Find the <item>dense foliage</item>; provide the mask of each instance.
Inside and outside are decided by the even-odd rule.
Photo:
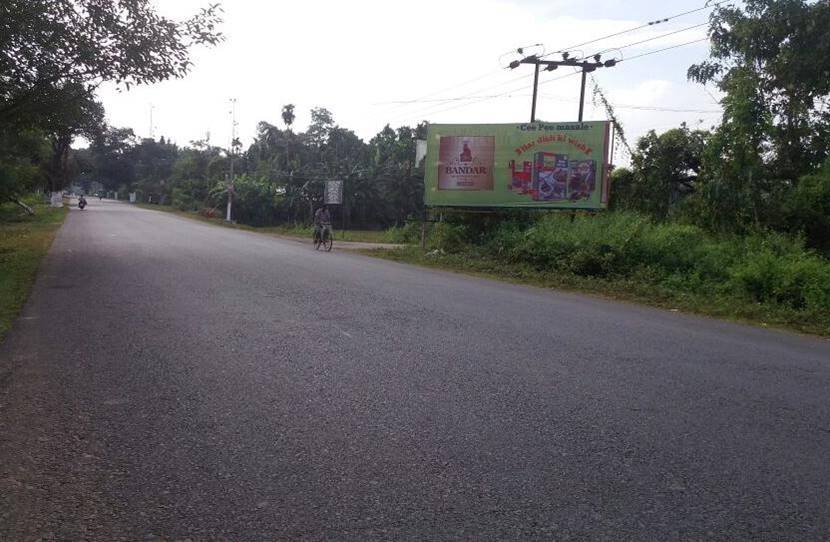
[[[698,226],[656,220],[643,214],[622,211],[595,215],[548,214],[532,216],[506,216],[498,220],[485,221],[472,217],[456,216],[436,226],[431,238],[430,257],[466,269],[493,271],[500,275],[534,277],[546,283],[570,285],[588,284],[601,292],[608,285],[621,285],[622,290],[635,289],[649,292],[643,296],[651,301],[663,298],[677,304],[720,314],[758,319],[772,318],[777,322],[827,334],[830,330],[830,261],[806,247],[802,239],[779,233],[715,234]]]
[[[174,21],[159,15],[149,0],[4,0],[0,5],[0,201],[17,200],[34,187],[61,190],[81,172],[69,149],[76,136],[95,137],[103,130],[104,113],[93,92],[102,81],[113,81],[127,88],[133,84],[150,83],[185,75],[190,69],[190,47],[199,44],[213,45],[223,38],[217,30],[219,6],[210,6],[186,21]]]
[[[325,180],[339,179],[344,181],[344,204],[338,218],[345,226],[374,227],[395,225],[419,216],[422,210],[423,170],[415,165],[415,141],[425,136],[425,126],[392,128],[387,126],[366,144],[350,130],[337,126],[330,112],[321,107],[311,110],[312,122],[304,132],[296,133],[292,130],[294,105],[289,104],[282,108],[283,129],[267,122],[258,123],[256,140],[243,152],[221,149],[199,140],[184,148],[151,139],[137,140],[131,130],[109,128],[95,138],[90,148],[80,153],[88,167],[84,172],[84,179],[101,181],[107,190],[139,193],[141,199],[169,203],[181,209],[215,213],[227,203],[230,163],[234,161],[233,195],[235,220],[255,226],[309,222],[315,208],[321,204]]]
[[[632,157],[632,167],[614,172],[614,207],[699,225],[711,231],[748,233],[775,230],[804,236],[809,246],[830,252],[827,203],[830,191],[830,3],[801,0],[748,0],[741,5],[723,4],[712,12],[710,34],[712,44],[710,59],[689,68],[689,79],[701,83],[715,83],[724,94],[722,123],[712,131],[691,130],[685,126],[660,134],[652,132],[639,141]]]

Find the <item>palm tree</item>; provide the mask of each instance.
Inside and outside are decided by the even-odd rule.
[[[291,127],[295,119],[294,108],[295,108],[294,104],[288,104],[283,106],[282,111],[282,119],[286,126],[286,128],[290,133]]]

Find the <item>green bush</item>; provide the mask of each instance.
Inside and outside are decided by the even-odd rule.
[[[779,234],[771,234],[764,238],[754,237],[746,239],[744,256],[729,270],[732,282],[740,292],[757,302],[766,303],[772,302],[796,309],[803,309],[812,312],[830,312],[830,262],[818,255],[805,250],[802,242],[788,238]]]
[[[466,227],[461,224],[455,224],[447,222],[440,222],[435,224],[431,232],[430,243],[431,248],[435,248],[450,252],[458,252],[469,246],[469,233]]]
[[[514,222],[509,222],[497,230],[489,247],[497,254],[510,260],[530,263],[539,267],[566,270],[580,275],[603,276],[625,272],[627,263],[624,256],[632,240],[647,219],[632,213],[610,213],[598,215],[584,215],[573,218],[569,215],[557,214],[546,215],[537,220],[535,224],[522,232],[521,226]]]
[[[267,179],[243,174],[236,178],[234,184],[235,190],[233,214],[236,220],[241,223],[256,226],[265,226],[274,224],[278,211],[278,200],[274,188]]]
[[[190,194],[190,193],[179,188],[175,188],[172,190],[171,201],[172,206],[182,211],[193,211],[198,209],[199,205]]]
[[[804,234],[810,246],[824,251],[830,255],[830,159],[820,171],[814,175],[802,177],[794,188],[788,193],[783,202],[784,213],[786,217],[787,226],[790,230],[800,232]]]
[[[384,236],[384,241],[390,243],[415,243],[420,241],[421,237],[421,223],[417,221],[410,221],[401,226],[394,226],[387,230]]]
[[[608,212],[594,215],[547,214],[530,221],[509,219],[498,222],[470,219],[438,224],[433,233],[431,245],[449,252],[468,252],[474,246],[485,255],[510,264],[531,265],[542,271],[558,271],[578,276],[631,280],[672,291],[726,299],[742,299],[815,314],[830,314],[830,261],[806,248],[803,240],[782,234],[765,232],[744,236],[716,236],[694,225],[656,222],[643,215],[630,212]]]

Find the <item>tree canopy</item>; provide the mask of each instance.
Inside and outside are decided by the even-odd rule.
[[[59,190],[67,183],[71,174],[70,144],[80,134],[92,140],[105,129],[103,107],[95,100],[95,88],[103,81],[112,81],[127,88],[135,84],[151,83],[186,75],[191,67],[190,52],[195,45],[214,45],[223,39],[217,28],[220,20],[220,6],[211,5],[183,22],[160,16],[149,0],[6,0],[0,4],[0,149],[0,176],[3,186],[0,197],[13,199],[30,186],[34,176],[24,173],[21,164],[27,161],[39,163],[51,190]],[[24,154],[32,137],[39,137],[52,148],[50,156]]]
[[[214,45],[223,38],[216,29],[219,21],[219,5],[212,5],[186,21],[176,21],[160,16],[148,0],[8,0],[0,4],[0,72],[4,75],[0,80],[0,119],[7,122],[36,115],[38,99],[68,81],[93,86],[102,81],[114,81],[127,87],[134,84],[152,83],[175,77],[182,77],[189,71],[191,64],[189,52],[192,46],[203,44]]]

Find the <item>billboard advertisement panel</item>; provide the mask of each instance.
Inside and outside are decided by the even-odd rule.
[[[425,180],[425,202],[428,207],[537,207],[575,209],[600,209],[606,207],[608,199],[609,147],[611,132],[610,121],[594,122],[547,122],[467,125],[433,124],[428,126]]]

